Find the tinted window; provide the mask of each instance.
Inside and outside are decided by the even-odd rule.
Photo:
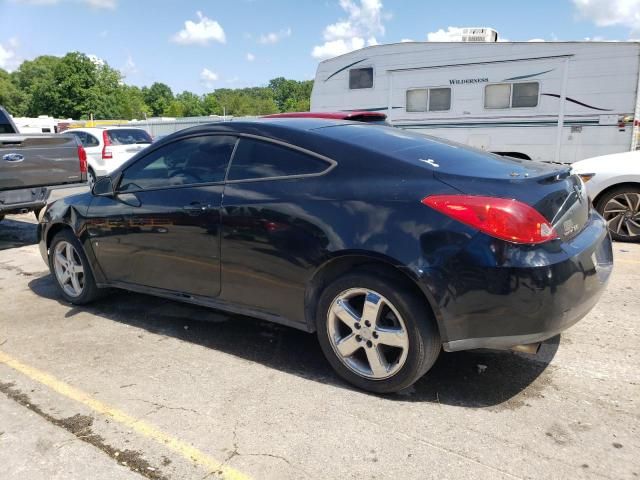
[[[242,138],[238,144],[229,173],[228,180],[234,180],[253,179],[319,173],[325,170],[330,166],[327,162],[292,149],[277,145],[272,143]]]
[[[533,107],[537,106],[538,102],[539,83],[535,82],[530,82],[528,83],[517,83],[513,85],[512,107],[516,108],[519,107]]]
[[[145,143],[152,143],[151,137],[145,130],[137,129],[117,129],[112,130],[107,130],[107,136],[111,144],[115,146],[120,145],[125,145]]]
[[[351,69],[349,72],[349,88],[352,89],[373,88],[373,68],[359,68],[357,69]]]
[[[85,142],[87,143],[83,143],[83,146],[88,147],[94,147],[99,146],[99,142],[97,138],[90,134],[86,134],[86,137]]]
[[[126,169],[120,183],[119,191],[133,191],[143,189],[168,187],[193,184],[219,182],[224,180],[229,160],[236,142],[236,138],[228,136],[202,136],[181,140],[167,144],[145,156]]]

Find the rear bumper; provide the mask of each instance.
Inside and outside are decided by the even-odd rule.
[[[453,265],[450,274],[455,279],[446,287],[444,295],[437,300],[440,307],[439,322],[446,352],[481,348],[508,349],[517,345],[536,343],[552,337],[572,326],[586,315],[596,304],[604,291],[613,268],[612,246],[604,220],[593,211],[585,229],[571,241],[540,246],[500,245],[484,236],[467,248],[458,261],[475,261],[477,266]]]
[[[46,204],[50,193],[48,188],[42,187],[35,188],[21,189],[16,190],[0,191],[0,214],[5,214],[20,213],[25,211],[29,211],[44,207]]]

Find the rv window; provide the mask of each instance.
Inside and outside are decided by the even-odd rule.
[[[445,111],[450,109],[451,105],[451,88],[434,88],[430,89],[429,96],[429,111]]]
[[[494,84],[485,86],[485,95],[484,104],[486,109],[504,109],[510,107],[511,85],[509,84]]]
[[[528,83],[517,83],[513,85],[513,91],[512,106],[513,108],[522,107],[533,107],[537,106],[538,102],[539,83],[535,82]]]
[[[356,69],[351,69],[349,72],[349,88],[352,89],[373,88],[373,68],[358,68]]]
[[[428,89],[414,89],[412,90],[407,90],[406,95],[406,112],[425,112],[427,108]]]

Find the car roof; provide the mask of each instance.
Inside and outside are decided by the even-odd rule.
[[[331,119],[354,120],[368,119],[383,120],[387,119],[387,115],[381,112],[354,110],[355,111],[329,112],[288,112],[272,114],[261,117],[262,118],[320,118]]]

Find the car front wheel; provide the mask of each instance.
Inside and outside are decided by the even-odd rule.
[[[324,290],[319,302],[316,322],[319,340],[325,356],[340,376],[357,387],[376,393],[387,393],[396,392],[412,385],[429,370],[436,360],[441,348],[440,338],[433,318],[425,302],[404,283],[363,272],[348,275],[335,281]]]
[[[640,189],[632,186],[621,186],[606,193],[599,199],[596,205],[596,209],[604,218],[607,222],[612,238],[619,241],[636,242],[640,241]]]
[[[88,303],[99,297],[100,292],[96,284],[87,259],[80,243],[73,233],[69,230],[63,230],[53,238],[49,251],[49,258],[50,270],[54,275],[57,285],[66,301],[79,305]]]

